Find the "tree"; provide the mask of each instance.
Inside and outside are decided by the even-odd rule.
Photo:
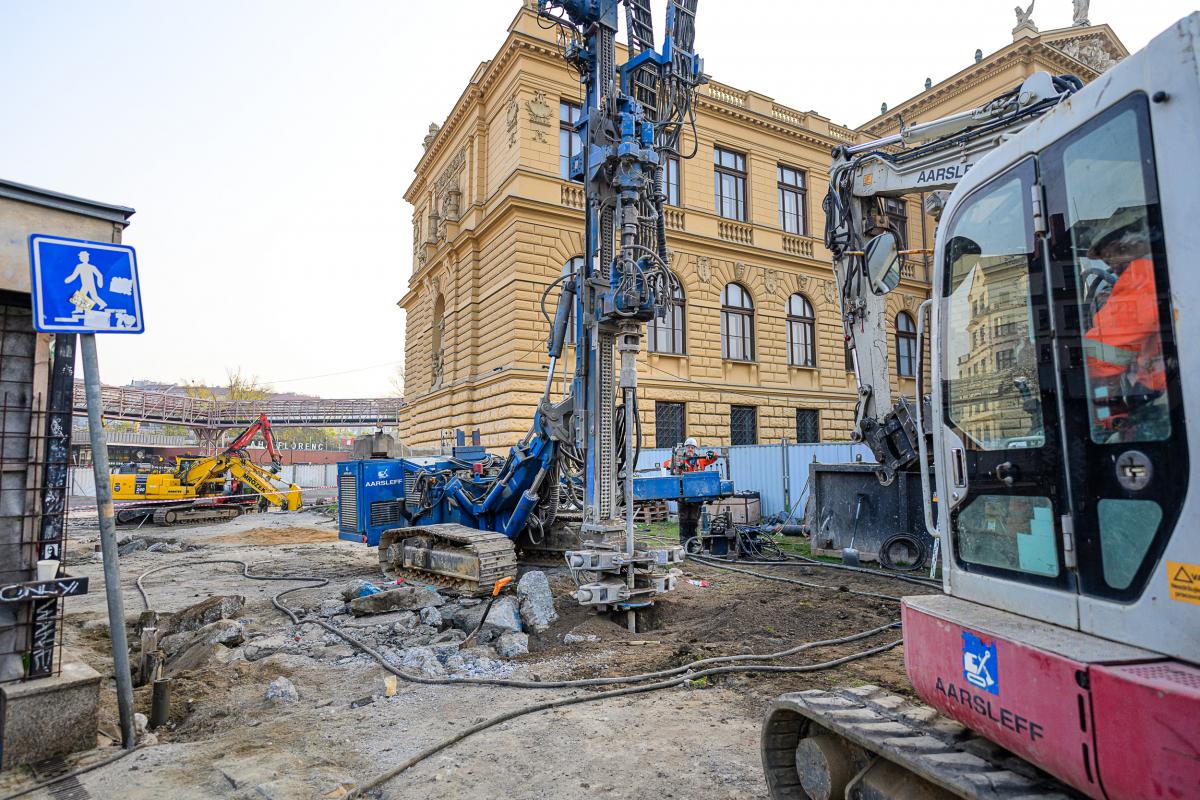
[[[402,398],[404,396],[405,376],[405,368],[403,364],[396,365],[394,374],[389,378],[389,382],[392,388],[391,396]]]

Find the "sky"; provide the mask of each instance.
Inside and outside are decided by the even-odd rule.
[[[520,0],[352,0],[209,0],[189,3],[142,0],[0,1],[0,88],[6,120],[0,127],[0,174],[3,178],[137,209],[123,240],[138,249],[146,334],[103,337],[99,347],[102,379],[114,385],[137,379],[223,383],[227,369],[240,369],[277,389],[335,397],[389,396],[403,353],[403,313],[397,306],[411,272],[411,208],[404,200],[430,122],[443,122],[480,62],[496,54]],[[696,46],[713,78],[853,127],[921,91],[927,76],[936,83],[970,64],[976,47],[988,54],[1011,42],[1014,0],[845,0],[829,3],[794,0],[699,0]],[[1090,20],[1109,24],[1132,52],[1196,7],[1197,0],[1092,0]],[[1072,0],[1038,0],[1032,17],[1043,31],[1070,25]],[[665,0],[653,0],[659,34]]]

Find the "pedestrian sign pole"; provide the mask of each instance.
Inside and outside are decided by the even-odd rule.
[[[36,234],[29,237],[34,328],[42,332],[78,334],[83,366],[110,631],[123,745],[128,749],[135,745],[132,680],[121,590],[106,437],[103,425],[101,389],[95,333],[140,333],[144,330],[135,250],[128,246]]]

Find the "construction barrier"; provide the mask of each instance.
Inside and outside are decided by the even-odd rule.
[[[303,489],[325,489],[337,487],[337,463],[331,464],[312,464],[286,465],[281,468],[278,478],[287,483],[295,483]],[[94,473],[90,465],[85,467],[70,467],[69,474],[70,497],[95,497]]]
[[[814,461],[826,464],[850,463],[859,458],[868,463],[874,463],[874,459],[867,446],[849,443],[789,444],[782,443],[726,447],[729,456],[710,468],[733,480],[736,491],[758,491],[761,501],[761,511],[766,516],[783,513],[790,507],[794,507],[796,520],[801,520],[809,491],[807,484],[810,463]],[[666,448],[642,449],[638,459],[638,473],[645,474],[659,470],[661,464],[671,458],[671,450]],[[710,447],[701,441],[700,452],[705,452]]]

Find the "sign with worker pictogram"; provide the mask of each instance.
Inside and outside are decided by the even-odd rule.
[[[43,332],[82,333],[140,333],[144,331],[135,250],[130,246],[81,240],[38,234],[29,236],[34,328]]]
[[[965,630],[962,634],[963,650],[962,648],[963,677],[969,683],[994,695],[999,695],[998,683],[997,648],[995,641],[987,642]]]
[[[1167,560],[1167,571],[1170,599],[1200,605],[1200,565],[1177,562]]]

